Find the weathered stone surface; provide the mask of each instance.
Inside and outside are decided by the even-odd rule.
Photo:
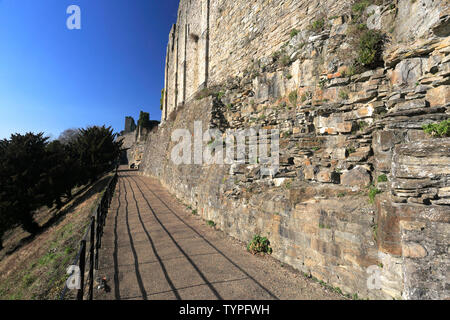
[[[404,257],[411,258],[423,258],[427,256],[427,252],[425,248],[419,244],[415,243],[403,243],[402,246],[402,253]]]
[[[391,82],[394,86],[415,86],[418,81],[420,77],[422,77],[425,72],[426,64],[427,60],[422,58],[412,58],[410,59],[402,60],[395,68],[391,74],[390,78]]]
[[[440,20],[440,14],[448,8],[444,2],[429,0],[416,1],[412,2],[408,0],[398,0],[398,15],[396,20],[395,31],[396,36],[399,40],[403,40],[407,41],[415,37],[419,37],[427,34],[432,27]]]
[[[182,0],[178,20],[170,33],[167,57],[165,87],[167,92],[162,117],[164,123],[143,142],[132,147],[137,150],[144,147],[143,171],[160,179],[165,186],[185,202],[196,208],[204,219],[214,219],[223,231],[246,242],[257,232],[269,236],[277,259],[341,288],[344,292],[377,299],[404,298],[436,299],[448,297],[448,281],[443,276],[448,265],[450,153],[449,138],[435,139],[425,134],[421,126],[446,120],[449,114],[450,38],[446,36],[448,3],[444,1],[421,0],[414,2],[403,0],[368,7],[368,21],[363,21],[370,29],[378,29],[387,35],[382,55],[384,62],[373,69],[357,70],[353,68],[357,51],[351,38],[350,7],[338,1],[302,2],[298,0],[259,2]],[[173,130],[188,128],[192,135],[194,121],[202,121],[203,128],[217,128],[223,132],[247,128],[280,129],[280,171],[273,176],[263,176],[260,170],[267,162],[260,158],[251,165],[174,165],[169,155],[175,144],[170,139]],[[381,272],[381,290],[367,290],[368,267],[383,265]],[[311,30],[310,24],[319,18],[319,7],[327,9],[324,30]],[[207,98],[195,100],[195,93],[203,87],[208,87]],[[369,204],[368,187],[371,183],[371,193],[376,192],[375,205]],[[174,113],[176,105],[183,106]]]
[[[426,99],[429,103],[431,107],[442,106],[446,105],[446,104],[450,103],[450,85],[445,85],[447,86],[439,86],[439,87],[428,90],[426,95]]]
[[[354,187],[362,188],[366,187],[371,183],[371,179],[370,175],[364,167],[360,166],[356,166],[356,167],[349,171],[342,174],[341,179],[341,184]]]

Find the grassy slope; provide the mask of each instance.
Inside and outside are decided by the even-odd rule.
[[[0,262],[0,299],[5,300],[50,300],[58,298],[67,278],[66,269],[73,261],[79,249],[79,243],[89,224],[89,218],[99,200],[110,177],[108,175],[76,197],[60,211],[65,213],[51,226],[32,240],[8,255],[2,254],[3,258]],[[50,209],[46,212],[40,212],[43,218],[37,219],[41,225],[50,220]],[[17,239],[23,238],[24,231],[18,228],[10,238]]]

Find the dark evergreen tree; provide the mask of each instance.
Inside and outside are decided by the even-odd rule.
[[[110,127],[106,128],[105,126],[95,126],[85,129],[81,129],[80,134],[72,146],[78,153],[80,164],[82,171],[79,179],[84,182],[97,180],[100,175],[112,169],[121,152],[122,141],[116,141],[117,134],[113,133],[113,129]]]
[[[104,173],[114,168],[121,151],[122,141],[117,141],[117,136],[111,128],[94,126],[86,129],[81,129],[74,139],[70,139],[64,144],[57,140],[50,143],[43,133],[36,134],[28,133],[24,135],[16,134],[12,135],[10,139],[0,140],[0,250],[2,246],[2,238],[5,232],[16,226],[21,225],[23,229],[34,234],[39,228],[32,215],[36,210],[45,205],[52,207],[55,203],[59,209],[62,205],[61,197],[65,195],[70,198],[74,187],[83,185],[96,180]]]
[[[76,156],[71,154],[68,146],[63,145],[60,141],[56,140],[48,144],[47,149],[46,161],[47,167],[46,174],[48,187],[47,185],[47,206],[52,207],[54,202],[59,210],[62,206],[61,197],[64,195],[71,199],[71,190],[78,184],[77,177],[78,167],[76,164],[77,161]]]
[[[9,141],[5,139],[6,140],[0,140],[0,250],[3,249],[3,244],[2,239],[5,232],[12,228],[16,225],[16,221],[14,221],[11,210],[8,209],[11,207],[11,198],[10,200],[7,194],[8,186],[10,182],[8,175],[4,167],[6,162],[6,150],[9,145]]]
[[[48,138],[43,136],[43,133],[36,134],[28,133],[24,135],[15,134],[7,141],[2,141],[2,163],[0,168],[1,184],[0,202],[2,207],[1,211],[6,224],[18,222],[25,230],[31,233],[35,233],[38,229],[38,225],[33,218],[33,212],[48,201],[48,196],[46,188],[46,147]]]

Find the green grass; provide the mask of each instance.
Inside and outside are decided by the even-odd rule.
[[[292,38],[298,35],[299,33],[299,31],[298,30],[294,28],[291,32],[290,35],[291,39]]]
[[[387,182],[388,180],[388,178],[386,174],[383,174],[379,176],[377,180],[379,183],[383,182]]]
[[[307,278],[309,278],[315,282],[328,289],[346,297],[351,298],[351,296],[349,295],[344,295],[344,294],[340,288],[336,286],[336,287],[333,286],[329,284],[322,280],[320,280],[313,276],[306,274],[308,273],[303,273],[303,275]]]
[[[37,277],[30,274],[26,274],[22,279],[22,281],[25,287],[29,287],[36,281]]]
[[[216,223],[214,221],[210,220],[209,220],[205,223],[207,223],[207,225],[211,227],[215,227],[216,225]]]

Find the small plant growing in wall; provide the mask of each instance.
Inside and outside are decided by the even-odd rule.
[[[223,91],[219,91],[217,94],[217,99],[220,100],[222,99],[225,94]]]
[[[376,224],[372,226],[372,231],[374,240],[377,241],[378,237],[378,225]]]
[[[312,98],[312,93],[308,91],[309,92],[305,92],[303,95],[302,93],[301,100],[302,103],[306,101],[307,100],[313,99]]]
[[[328,81],[328,79],[324,78],[320,80],[319,83],[319,87],[322,91],[324,89],[326,84]]]
[[[248,251],[253,254],[272,254],[272,249],[270,246],[270,242],[267,237],[263,237],[259,235],[255,235],[252,240],[247,246],[247,251]]]
[[[450,135],[450,118],[439,123],[432,123],[425,125],[422,127],[425,133],[426,133],[434,137],[449,137]]]
[[[369,202],[370,204],[374,204],[375,203],[375,199],[376,195],[382,193],[382,191],[377,188],[376,187],[372,185],[369,189],[369,195],[368,193],[369,198]]]
[[[361,1],[356,1],[352,6],[352,13],[359,16],[363,14],[366,9],[371,3],[371,1],[369,0],[359,0]]]
[[[379,184],[380,183],[387,182],[388,180],[388,178],[386,174],[383,174],[379,176],[377,180]]]
[[[162,89],[161,92],[160,105],[160,109],[163,110],[164,99],[165,95],[165,89]]]
[[[347,100],[349,97],[349,95],[347,91],[345,90],[340,90],[339,93],[339,98],[343,100]]]
[[[322,18],[319,19],[314,21],[313,21],[309,27],[310,30],[314,32],[319,32],[323,31],[325,24],[325,20]]]
[[[369,125],[368,123],[364,121],[360,121],[359,123],[358,121],[358,127],[360,131],[361,131],[368,127]]]
[[[282,67],[286,67],[287,66],[291,63],[291,59],[290,59],[289,55],[288,55],[284,53],[281,57],[279,61],[279,62]]]
[[[289,131],[287,131],[283,133],[283,138],[289,138],[291,134]]]
[[[203,89],[196,93],[195,97],[193,97],[197,100],[201,100],[213,94],[212,90],[209,88],[203,88]]]
[[[282,101],[278,107],[281,109],[287,108],[287,104],[284,100],[283,103]]]
[[[297,104],[298,96],[297,91],[292,91],[291,93],[290,91],[289,97],[288,95],[289,100],[293,107],[294,105],[294,108]]]
[[[289,181],[285,183],[284,187],[287,191],[288,190],[292,188],[292,183],[293,182]]]
[[[349,147],[347,148],[346,149],[346,153],[349,155],[356,152],[356,149],[353,147]]]
[[[293,38],[299,34],[299,31],[298,30],[294,28],[291,32],[290,35],[291,38]]]
[[[349,66],[343,73],[343,76],[346,77],[350,77],[356,74],[357,70],[356,66],[354,65]]]
[[[210,220],[209,220],[205,223],[207,223],[207,225],[211,227],[215,227],[216,225],[216,223],[214,221]]]
[[[377,63],[380,58],[382,46],[383,38],[382,40],[382,35],[379,31],[373,30],[367,30],[362,33],[359,43],[358,54],[357,62],[364,66],[371,66]]]

